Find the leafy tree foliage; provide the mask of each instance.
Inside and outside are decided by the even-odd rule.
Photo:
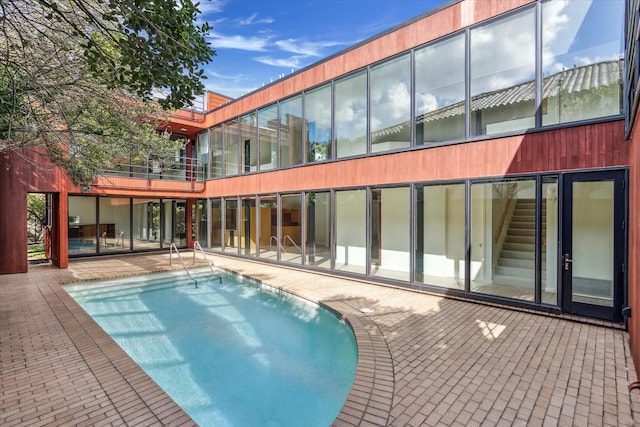
[[[156,134],[156,125],[161,113],[158,106],[168,110],[190,104],[194,95],[203,92],[201,65],[211,60],[214,53],[203,39],[209,28],[206,24],[197,25],[198,6],[189,0],[1,0],[0,5],[0,151],[12,150],[20,154],[29,149],[45,150],[52,162],[63,168],[76,184],[85,185],[112,160],[135,154],[144,157],[146,153],[176,150],[177,143],[166,135]],[[170,94],[156,103],[149,103],[156,89],[166,89]]]

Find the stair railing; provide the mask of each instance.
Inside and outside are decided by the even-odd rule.
[[[171,243],[170,248],[170,267],[172,264],[172,255],[174,251],[177,255],[180,262],[181,263],[184,270],[189,278],[194,281],[196,289],[198,287],[198,283],[196,279],[192,277],[192,276],[185,264],[181,256],[175,243]]]
[[[215,271],[213,266],[212,264],[206,256],[201,245],[200,245],[199,241],[195,241],[194,243],[193,258],[193,265],[195,265],[196,261],[196,254],[198,250],[202,255],[203,259],[204,259],[213,275],[218,277],[220,283],[222,283],[222,277]]]
[[[284,241],[288,241],[287,240],[297,249],[299,253],[303,253],[302,252],[300,248],[289,235],[285,235],[283,239]],[[283,246],[284,248],[284,245]],[[286,253],[286,250],[285,251]]]

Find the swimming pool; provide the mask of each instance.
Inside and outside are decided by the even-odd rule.
[[[197,288],[181,274],[175,273],[64,286],[67,291],[128,354],[201,426],[329,426],[341,409],[353,383],[357,362],[357,348],[351,328],[326,309],[310,302],[232,274],[225,274],[221,283],[211,278],[208,270],[194,275],[199,283]]]

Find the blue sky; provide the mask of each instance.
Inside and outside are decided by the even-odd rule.
[[[206,67],[207,78],[204,82],[208,90],[236,98],[278,79],[281,74],[287,75],[384,31],[447,2],[446,0],[210,0],[202,0],[200,6],[202,13],[201,18],[213,27],[207,40],[218,54]]]

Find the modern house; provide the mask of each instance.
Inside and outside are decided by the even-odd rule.
[[[181,157],[130,162],[97,177],[90,192],[75,188],[56,168],[35,167],[13,152],[0,156],[0,274],[27,271],[27,192],[49,193],[52,263],[64,269],[71,257],[168,249],[170,244],[191,248],[197,240],[205,250],[467,299],[628,328],[636,367],[640,365],[640,127],[637,123],[638,107],[640,5],[638,0],[576,1],[552,0],[451,0],[447,4],[234,100],[208,93],[205,112],[182,111],[174,116],[167,129],[189,140]]]

